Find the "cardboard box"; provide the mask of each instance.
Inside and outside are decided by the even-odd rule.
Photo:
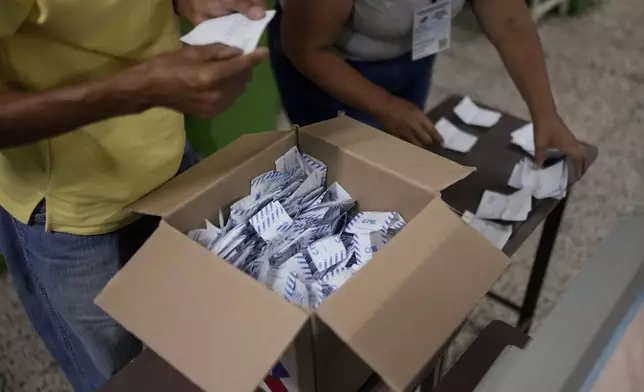
[[[473,170],[411,145],[345,116],[289,132],[272,132],[244,136],[136,203],[133,210],[163,217],[158,229],[96,299],[98,305],[204,391],[253,391],[283,355],[291,377],[302,391],[354,391],[375,371],[392,390],[409,390],[427,372],[430,362],[510,262],[507,257],[466,224],[441,201],[438,191],[468,175]],[[327,184],[337,180],[358,202],[359,210],[399,211],[409,223],[372,261],[314,312],[293,305],[188,238],[184,233],[203,224],[203,218],[215,219],[219,209],[248,194],[250,179],[274,168],[274,161],[295,145],[328,165]]]

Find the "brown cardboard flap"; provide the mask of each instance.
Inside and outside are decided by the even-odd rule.
[[[346,116],[343,116],[301,128],[301,132],[305,133],[339,147],[344,151],[365,160],[378,167],[390,171],[432,191],[437,192],[462,179],[475,170],[474,168],[466,167],[428,151],[415,146]]]
[[[422,376],[427,364],[471,311],[475,304],[489,289],[509,264],[509,259],[449,210],[440,199],[435,199],[406,226],[403,231],[378,253],[374,259],[318,309],[318,316],[367,363],[378,373],[389,387],[397,391],[409,390]]]
[[[217,257],[162,221],[159,228],[129,262],[108,284],[96,299],[96,304],[202,389],[209,392],[222,391],[253,391],[297,334],[308,318],[306,313]]]
[[[188,202],[196,195],[203,191],[223,177],[240,164],[281,139],[293,136],[291,132],[273,131],[256,134],[243,135],[234,142],[213,154],[184,173],[174,178],[130,206],[130,211],[150,215],[165,217]]]

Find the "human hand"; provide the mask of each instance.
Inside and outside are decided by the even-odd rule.
[[[251,19],[255,20],[263,18],[267,7],[265,0],[174,0],[175,10],[179,15],[187,19],[195,26],[202,22],[209,19],[226,15],[236,12],[242,13]]]
[[[535,118],[534,123],[535,163],[538,167],[542,167],[546,158],[546,153],[549,148],[557,149],[571,159],[575,170],[576,178],[581,178],[586,169],[587,159],[587,154],[585,146],[579,141],[575,137],[562,120],[557,113],[552,113],[547,115]]]
[[[426,147],[430,145],[443,143],[443,139],[425,113],[412,103],[403,99],[391,95],[381,114],[377,115],[377,119],[384,128],[385,131],[395,136],[407,141],[420,147]]]
[[[126,72],[126,83],[131,83],[138,87],[134,90],[143,97],[141,101],[150,107],[157,106],[168,107],[183,113],[195,115],[201,118],[208,119],[228,109],[243,92],[252,75],[253,68],[266,59],[268,53],[265,48],[260,48],[249,54],[243,56],[241,50],[221,44],[187,47],[179,51],[157,57]]]

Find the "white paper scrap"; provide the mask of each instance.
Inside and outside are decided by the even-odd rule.
[[[512,143],[520,147],[527,153],[533,156],[535,155],[534,134],[534,127],[533,123],[528,123],[515,131],[511,133]],[[554,159],[562,157],[563,153],[557,149],[551,149],[546,150],[546,159]]]
[[[461,130],[445,118],[441,118],[434,126],[443,139],[443,147],[457,152],[466,153],[475,145],[478,139],[477,137]]]
[[[483,219],[487,219],[511,221],[523,221],[527,219],[528,215],[532,208],[532,202],[531,193],[526,191],[518,191],[511,195],[507,195],[487,190],[484,193],[476,212],[476,217]]]
[[[181,41],[190,45],[204,45],[220,43],[241,49],[246,54],[250,53],[255,50],[264,31],[268,24],[275,15],[275,10],[269,10],[265,12],[265,17],[259,20],[252,20],[248,18],[243,14],[237,13],[208,20],[198,25],[190,32],[181,38]]]
[[[454,111],[465,124],[483,127],[492,127],[498,123],[502,115],[498,112],[481,108],[473,102],[470,98],[466,96],[461,101],[454,109]]]
[[[537,199],[551,198],[560,199],[566,196],[568,181],[568,166],[564,159],[546,168],[535,168],[533,163],[530,159],[526,158],[516,164],[508,181],[508,185],[517,189],[524,189],[530,192]]]
[[[339,235],[335,235],[335,236],[323,238],[306,248],[312,260],[313,264],[318,271],[324,271],[340,263],[347,258],[347,251]]]
[[[250,222],[257,232],[264,240],[269,241],[273,239],[277,236],[280,229],[287,226],[293,222],[292,220],[285,211],[282,205],[277,201],[273,201],[257,212],[254,216],[250,218]]]
[[[503,249],[512,234],[512,229],[511,225],[504,225],[477,218],[472,212],[467,211],[462,215],[462,220],[467,223],[475,229],[499,249]]]

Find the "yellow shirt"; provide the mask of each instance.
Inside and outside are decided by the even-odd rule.
[[[46,200],[48,230],[84,235],[106,233],[115,230],[135,220],[127,206],[172,177],[179,168],[185,141],[183,116],[167,109],[152,109],[142,114],[115,118],[83,127],[58,137],[21,147],[0,151],[0,205],[17,219],[26,223],[40,201]],[[177,50],[180,46],[171,0],[0,0],[0,89],[16,86],[23,91],[35,91],[104,78],[161,53]]]

